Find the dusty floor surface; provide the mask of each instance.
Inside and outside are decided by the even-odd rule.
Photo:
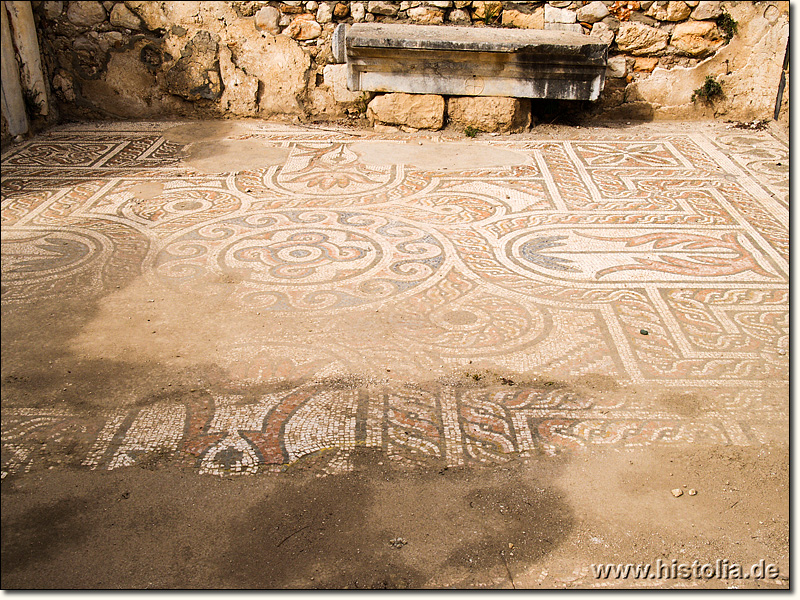
[[[788,139],[781,129],[744,130],[725,123],[659,124],[586,128],[539,127],[524,135],[465,137],[457,133],[409,134],[226,121],[214,123],[127,123],[66,125],[4,150],[2,167],[2,588],[109,588],[730,587],[786,589],[789,583]],[[607,564],[651,566],[644,575],[597,574]]]

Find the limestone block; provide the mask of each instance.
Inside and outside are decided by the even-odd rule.
[[[322,32],[322,28],[320,24],[316,22],[311,14],[302,14],[293,19],[287,28],[283,33],[296,40],[309,40],[318,38]]]
[[[316,16],[316,21],[321,24],[332,22],[333,18],[333,6],[327,3],[323,2],[317,9]]]
[[[427,25],[438,25],[443,23],[445,12],[439,8],[428,6],[420,6],[411,8],[407,12],[408,16],[412,22]]]
[[[347,87],[347,64],[329,64],[324,67],[323,72],[323,82],[332,90],[335,102],[346,103],[352,103],[360,100],[365,96],[365,92],[356,92],[350,91]]]
[[[555,31],[566,31],[573,32],[579,34],[584,34],[584,29],[580,24],[576,23],[569,23],[571,24],[561,23],[545,22],[545,29]]]
[[[374,98],[368,105],[367,116],[371,123],[379,123],[412,127],[419,129],[439,129],[443,126],[445,102],[443,97],[439,95],[431,95],[396,93],[389,93]]]
[[[331,53],[332,61],[336,63],[346,63],[346,35],[349,25],[340,22],[334,29],[331,39]]]
[[[132,12],[122,3],[118,3],[111,9],[110,20],[111,24],[117,27],[121,27],[133,30],[139,30],[142,24],[140,18]]]
[[[392,16],[396,15],[398,11],[398,7],[386,1],[371,1],[368,2],[367,8],[367,12],[374,14],[388,16]]]
[[[166,75],[167,88],[169,92],[193,101],[202,99],[215,100],[222,95],[222,83],[218,67],[217,54],[218,46],[208,31],[199,31],[183,50],[181,58],[172,66]]]
[[[448,16],[448,21],[460,25],[467,25],[471,24],[471,19],[469,14],[466,10],[460,9],[453,9]]]
[[[722,6],[720,1],[704,1],[699,3],[695,9],[691,13],[691,17],[696,20],[706,20],[715,19],[722,14]]]
[[[606,23],[602,22],[598,22],[593,24],[591,31],[591,36],[599,38],[600,40],[609,45],[614,41],[615,37],[615,33],[610,29]]]
[[[695,57],[705,56],[720,48],[725,42],[715,23],[710,21],[687,21],[676,26],[672,35],[671,44],[682,53]]]
[[[333,16],[337,19],[342,19],[347,18],[350,13],[350,8],[348,4],[344,2],[337,2],[334,7],[333,12]]]
[[[220,107],[227,112],[245,116],[256,116],[258,109],[258,96],[259,82],[257,78],[248,75],[241,69],[236,67],[232,60],[232,54],[229,48],[222,45],[219,49],[219,58],[220,72],[224,86],[224,91],[220,99]]]
[[[665,49],[670,35],[666,32],[640,23],[622,22],[616,36],[616,42],[619,49],[624,52],[628,52],[634,55],[643,55],[656,53]]]
[[[680,0],[671,0],[668,2],[655,2],[645,14],[660,21],[665,21],[676,22],[688,18],[692,10],[686,3]]]
[[[636,57],[634,64],[634,71],[643,72],[652,72],[655,68],[659,61],[658,57]]]
[[[255,20],[254,20],[256,28],[262,31],[267,31],[276,35],[281,32],[280,31],[279,21],[280,23],[281,14],[278,9],[271,6],[267,6],[260,9],[255,15]]]
[[[42,5],[43,10],[45,16],[49,19],[56,19],[62,14],[63,10],[63,1],[45,1]]]
[[[605,17],[602,21],[610,30],[616,33],[619,29],[620,24],[620,20],[610,14],[609,16]]]
[[[79,27],[91,27],[99,24],[105,21],[107,14],[105,9],[100,2],[90,1],[84,1],[82,2],[70,2],[67,12],[67,18],[73,24]]]
[[[499,1],[482,1],[476,0],[472,2],[473,10],[473,15],[474,19],[483,20],[491,20],[500,14],[503,9],[503,3]]]
[[[545,22],[554,23],[560,23],[569,24],[576,23],[577,19],[576,13],[568,9],[562,8],[558,8],[546,3],[544,11],[544,18]]]
[[[622,78],[626,76],[627,72],[627,64],[625,56],[616,56],[608,59],[606,75],[610,78]]]
[[[259,116],[265,116],[276,114],[303,114],[297,99],[307,91],[307,74],[311,59],[295,40],[283,35],[258,34],[251,19],[239,19],[229,24],[224,31],[226,44],[232,51],[234,64],[249,75],[257,78],[261,83],[259,90]]]
[[[530,124],[531,116],[529,99],[522,99],[502,97],[449,97],[447,105],[448,122],[460,128],[472,127],[484,132],[517,132],[525,130]]]
[[[171,25],[177,25],[182,26],[187,29],[195,29],[198,25],[203,23],[204,19],[201,8],[205,3],[190,1],[184,1],[180,2],[169,2],[164,4],[164,11],[166,22]],[[158,14],[154,13],[150,18],[153,20],[153,24],[157,25]],[[212,5],[217,8],[220,5]]]
[[[654,18],[648,16],[644,14],[637,12],[632,12],[628,21],[642,23],[649,26],[653,27],[657,27],[662,23]]]
[[[161,9],[158,2],[146,1],[137,1],[125,0],[125,6],[141,18],[145,26],[149,30],[154,31],[166,28],[168,24],[165,14]],[[180,4],[184,5],[197,4],[197,3],[185,2]]]
[[[609,11],[606,5],[600,1],[594,1],[583,7],[579,8],[576,12],[577,21],[591,23],[596,23],[609,15]]]
[[[430,0],[424,3],[424,4],[435,7],[443,9],[447,9],[453,7],[453,2],[450,0]]]
[[[53,77],[53,87],[57,94],[64,100],[68,102],[74,102],[76,98],[74,91],[74,88],[72,80],[68,74],[64,71],[60,71]]]
[[[485,96],[596,100],[602,90],[608,46],[601,41],[584,35],[581,25],[574,24],[549,24],[554,26],[579,28],[580,34],[570,32],[476,27],[446,27],[392,24],[369,25],[353,23],[346,35],[348,78],[348,87],[353,90],[463,96]],[[521,60],[520,55],[537,57],[536,61]]]
[[[457,9],[463,9],[468,8],[472,4],[471,0],[454,0],[454,7]]]
[[[531,12],[524,12],[521,7],[507,7],[502,14],[502,25],[505,27],[512,27],[528,29],[544,29],[544,8],[540,6],[535,9]]]
[[[355,22],[361,22],[365,19],[366,11],[364,4],[359,2],[353,3],[350,7],[350,12]]]

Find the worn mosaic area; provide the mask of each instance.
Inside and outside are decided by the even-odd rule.
[[[186,394],[186,402],[160,402],[144,408],[124,408],[90,417],[70,410],[5,408],[2,417],[3,449],[2,476],[36,467],[82,466],[94,469],[111,469],[138,464],[176,460],[203,473],[220,475],[279,470],[303,457],[316,454],[315,465],[330,474],[351,470],[350,452],[357,448],[381,449],[389,458],[410,466],[434,460],[449,466],[492,464],[531,454],[555,455],[598,447],[629,448],[653,444],[716,444],[745,446],[773,441],[783,432],[786,415],[780,395],[753,391],[721,391],[698,398],[706,405],[702,415],[680,409],[680,401],[697,402],[697,395],[662,396],[661,403],[604,393],[588,394],[560,388],[514,386],[502,391],[445,387],[429,391],[402,389],[386,391],[332,390],[323,385],[306,385],[280,393],[266,394],[254,402],[241,395],[217,395],[201,389]]]
[[[406,359],[433,376],[480,361],[511,372],[560,374],[562,380],[598,373],[628,385],[653,385],[678,389],[718,389],[727,414],[708,412],[697,418],[626,402],[605,407],[602,398],[565,395],[531,386],[490,393],[445,386],[436,392],[329,390],[312,385],[248,400],[208,392],[176,404],[124,409],[90,419],[69,412],[19,408],[3,410],[3,474],[27,469],[51,447],[70,439],[84,452],[79,463],[92,468],[118,468],[157,455],[179,456],[206,473],[250,472],[283,465],[328,448],[326,470],[347,469],[347,451],[359,445],[381,448],[399,460],[433,457],[455,465],[529,452],[553,453],[603,443],[626,445],[668,441],[759,442],[759,423],[786,418],[789,402],[774,402],[774,390],[788,389],[788,144],[766,131],[739,131],[721,126],[693,131],[590,130],[577,139],[535,139],[534,135],[474,141],[478,148],[511,152],[519,159],[506,166],[438,169],[371,161],[365,146],[393,136],[260,125],[241,127],[229,140],[257,140],[284,151],[274,166],[217,175],[198,172],[182,161],[186,147],[163,136],[168,124],[64,127],[14,147],[2,157],[2,301],[5,315],[20,305],[58,297],[84,297],[90,302],[142,278],[167,290],[213,293],[224,280],[227,304],[254,316],[316,319],[312,349],[299,343],[295,334],[276,330],[229,340],[218,362],[241,382],[274,382],[358,372]],[[380,310],[391,314],[389,334],[344,340],[333,333]],[[402,137],[396,141],[447,154],[448,145]]]

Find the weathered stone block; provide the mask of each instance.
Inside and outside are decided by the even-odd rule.
[[[339,19],[343,19],[348,17],[350,13],[350,8],[347,2],[337,2],[334,7],[333,12],[334,18]]]
[[[63,10],[63,1],[46,1],[42,3],[43,12],[45,16],[49,19],[56,19],[62,14]]]
[[[484,132],[519,132],[525,130],[530,124],[531,117],[530,106],[530,100],[526,99],[495,97],[468,97],[452,97],[448,99],[447,106],[448,122],[458,127],[472,127]]]
[[[369,1],[367,7],[367,12],[374,14],[388,16],[392,16],[396,15],[398,11],[398,7],[389,2],[381,1]]]
[[[427,25],[432,25],[443,24],[445,12],[438,8],[430,6],[419,6],[408,9],[407,13],[409,18],[412,22]]]
[[[281,14],[277,8],[271,6],[267,6],[260,9],[255,15],[255,24],[256,28],[262,31],[267,31],[275,35],[280,34],[280,25],[279,25]]]
[[[308,71],[310,64],[310,57],[296,41],[286,36],[258,35],[252,20],[238,19],[225,28],[225,44],[230,47],[234,55],[233,60],[236,66],[260,81],[259,90],[259,116],[266,116],[277,114],[301,114],[303,111],[297,99],[308,89]]]
[[[706,20],[715,19],[722,14],[722,3],[719,1],[712,1],[708,0],[699,3],[695,9],[691,13],[691,17],[696,20]]]
[[[616,36],[616,42],[619,49],[624,52],[628,52],[635,55],[643,55],[655,53],[665,49],[670,35],[664,31],[640,23],[622,22]]]
[[[90,1],[84,1],[82,2],[70,2],[67,12],[67,18],[73,24],[79,27],[91,27],[99,24],[105,21],[107,14],[105,9],[100,2]]]
[[[147,29],[154,31],[166,29],[168,25],[167,19],[158,2],[125,0],[125,6],[140,17]],[[187,5],[193,3],[189,2],[179,4]]]
[[[318,23],[323,24],[331,22],[333,19],[333,14],[334,8],[328,3],[323,2],[318,6],[315,19]]]
[[[340,23],[334,30],[331,41],[331,48],[332,60],[336,63],[346,63],[346,33],[349,26],[344,23]]]
[[[355,22],[361,22],[364,20],[366,13],[366,9],[363,3],[356,2],[358,3],[353,3],[350,7],[350,12]]]
[[[366,95],[365,92],[354,92],[347,89],[347,66],[344,64],[329,64],[324,67],[323,72],[323,82],[332,90],[334,101],[342,103],[350,103],[359,101]]]
[[[545,22],[554,23],[562,23],[567,24],[576,23],[577,19],[576,13],[568,9],[556,8],[550,4],[546,4],[544,10],[544,18]]]
[[[615,33],[610,29],[606,23],[602,22],[597,22],[592,25],[591,36],[598,38],[604,43],[610,45],[615,40]]]
[[[218,46],[208,31],[199,31],[183,50],[182,56],[166,74],[167,91],[193,101],[202,99],[215,100],[222,95],[222,82],[220,77],[217,53]]]
[[[499,15],[503,9],[503,2],[497,1],[485,1],[477,0],[472,3],[473,9],[473,15],[474,19],[491,21]]]
[[[536,8],[531,12],[527,12],[521,7],[507,7],[502,14],[502,25],[505,27],[513,27],[525,29],[544,29],[544,8],[540,6]]]
[[[460,9],[453,9],[448,15],[448,21],[460,25],[467,25],[471,24],[471,19],[469,14],[466,10]]]
[[[465,96],[491,96],[597,100],[604,82],[607,45],[598,39],[570,32],[552,32],[537,30],[414,26],[390,24],[363,25],[354,23],[346,33],[346,46],[349,90],[358,90]]]
[[[121,27],[133,30],[137,30],[141,28],[142,23],[139,17],[132,12],[122,3],[117,3],[112,9],[110,15],[110,23],[117,27]]]
[[[694,57],[706,56],[721,47],[725,43],[715,23],[708,21],[686,21],[688,22],[678,24],[675,28],[672,35],[671,44],[681,52]]]
[[[239,115],[256,116],[258,109],[258,98],[259,82],[257,78],[248,75],[233,63],[231,50],[223,44],[219,49],[219,56],[220,72],[224,87],[224,91],[220,99],[220,109]]]
[[[302,14],[293,19],[287,28],[283,33],[296,40],[309,40],[318,38],[322,32],[322,26],[314,20],[314,16],[310,14]]]
[[[560,31],[571,32],[577,34],[583,35],[584,31],[583,27],[577,23],[571,23],[545,22],[545,29],[552,31]]]
[[[607,77],[612,78],[622,78],[626,76],[627,72],[627,62],[625,56],[616,56],[608,59],[607,72]]]
[[[443,97],[439,95],[430,95],[395,93],[389,93],[374,98],[368,105],[367,116],[371,123],[379,123],[412,127],[418,129],[439,129],[443,126],[445,105]]]
[[[686,3],[680,0],[671,0],[665,3],[659,2],[655,2],[645,14],[660,21],[665,21],[676,22],[688,18],[692,10]]]
[[[657,57],[636,57],[634,64],[634,71],[643,72],[652,72],[658,64],[659,60]]]
[[[576,12],[577,20],[581,22],[591,23],[595,23],[601,20],[610,14],[608,8],[604,3],[598,0],[598,1],[591,2],[587,5],[578,9]]]

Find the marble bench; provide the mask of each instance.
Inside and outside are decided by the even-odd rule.
[[[360,23],[347,26],[341,24],[334,33],[333,50],[335,60],[347,65],[347,87],[352,91],[398,92],[463,96],[495,96],[573,100],[597,100],[604,85],[608,50],[608,45],[597,38],[568,31]]]

